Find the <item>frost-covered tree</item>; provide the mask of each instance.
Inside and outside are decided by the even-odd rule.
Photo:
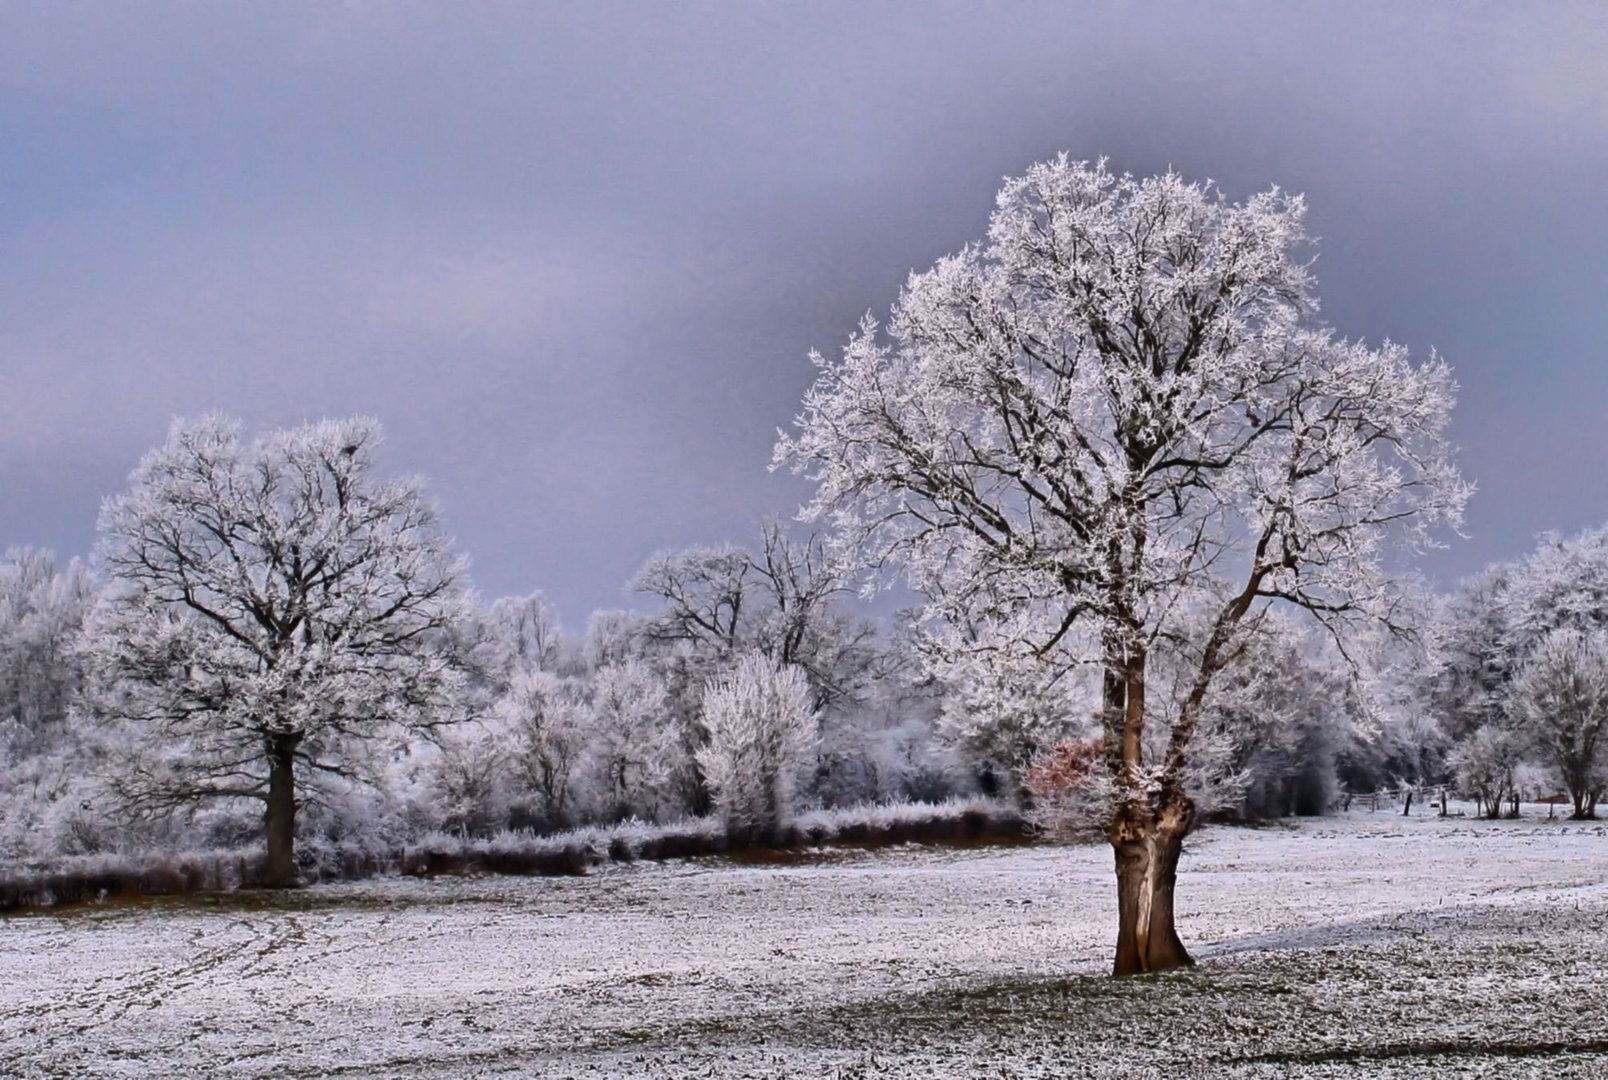
[[[682,653],[699,657],[706,666],[719,669],[745,650],[758,650],[782,664],[801,667],[809,679],[817,709],[853,706],[867,686],[886,670],[886,652],[878,647],[875,623],[844,612],[837,601],[847,590],[844,575],[831,563],[819,535],[791,539],[779,525],[768,521],[762,528],[760,551],[751,552],[730,545],[655,554],[630,583],[632,590],[659,598],[662,606],[645,624],[645,636],[652,642],[691,646]]]
[[[976,653],[964,656],[927,656],[928,662],[942,666],[939,735],[973,765],[984,793],[993,795],[1018,793],[1029,770],[1039,766],[1044,755],[1067,740],[1086,742],[1097,739],[1098,717],[1097,689],[1090,686],[1088,671],[1054,672],[1031,657]]]
[[[557,671],[568,659],[568,644],[556,613],[540,591],[521,597],[505,597],[497,599],[481,615],[483,664],[491,678],[505,685],[516,673],[527,671]]]
[[[589,617],[582,647],[583,663],[594,670],[639,659],[643,656],[648,620],[641,613],[611,609],[594,611]]]
[[[1352,736],[1354,718],[1346,674],[1314,632],[1292,619],[1271,611],[1244,629],[1231,646],[1232,659],[1219,674],[1193,739],[1182,785],[1200,817],[1260,817],[1325,813],[1337,790],[1336,755]],[[1034,815],[1051,834],[1084,836],[1105,824],[1101,811],[1108,803],[1110,776],[1104,771],[1088,771],[1090,747],[1105,747],[1097,705],[1100,688],[1095,684],[1080,695],[1087,704],[1085,720],[1034,759],[1027,786],[1037,802]],[[1196,660],[1165,642],[1152,651],[1147,671],[1151,704],[1164,714],[1177,711],[1194,684]],[[1165,753],[1168,730],[1160,725],[1144,733],[1146,755]]]
[[[538,818],[546,829],[562,828],[573,823],[576,775],[585,757],[592,734],[584,680],[537,670],[517,673],[495,708],[508,764],[521,791],[534,794]]]
[[[710,739],[697,754],[731,838],[740,842],[772,840],[792,814],[798,774],[813,751],[818,737],[818,722],[808,681],[799,667],[780,664],[762,653],[748,653],[739,658],[729,675],[710,683],[703,694],[703,715]]]
[[[1109,801],[1109,773],[1104,767],[1106,748],[1101,737],[1078,739],[1069,737],[1059,740],[1038,756],[1025,775],[1024,786],[1033,797],[1028,816],[1032,825],[1044,834],[1060,839],[1081,840],[1098,833],[1103,809]]]
[[[18,744],[40,736],[63,721],[80,681],[79,662],[72,645],[94,600],[94,585],[85,567],[75,559],[62,568],[50,552],[29,548],[8,549],[0,559],[0,723],[14,722]]]
[[[851,713],[862,704],[870,687],[897,669],[898,661],[879,641],[877,625],[870,619],[845,611],[839,600],[849,590],[844,572],[832,562],[819,533],[793,540],[777,523],[763,525],[761,551],[752,558],[755,578],[760,582],[765,601],[756,613],[749,643],[782,665],[800,666],[809,681],[814,707],[821,712]]]
[[[868,317],[837,360],[814,357],[820,373],[792,435],[781,438],[775,460],[805,473],[816,485],[804,517],[829,522],[839,550],[870,569],[899,567],[926,602],[922,618],[938,656],[1034,660],[1057,672],[1092,663],[1101,670],[1100,712],[1111,788],[1106,832],[1116,855],[1119,924],[1115,972],[1168,969],[1191,961],[1173,926],[1173,890],[1181,844],[1197,817],[1185,785],[1196,731],[1241,629],[1279,601],[1303,608],[1338,633],[1369,620],[1400,621],[1399,599],[1380,557],[1386,538],[1426,544],[1432,525],[1457,521],[1467,493],[1442,437],[1454,396],[1450,370],[1439,358],[1415,364],[1402,347],[1341,340],[1315,320],[1311,278],[1298,250],[1305,241],[1303,201],[1273,189],[1239,203],[1173,174],[1141,180],[1061,157],[1006,183],[985,240],[908,279],[884,331]],[[1173,703],[1147,697],[1149,657],[1165,641],[1192,665],[1186,691]],[[1163,750],[1147,754],[1146,733],[1161,728]]]
[[[1338,794],[1337,758],[1356,741],[1359,721],[1353,682],[1325,641],[1294,620],[1271,612],[1240,647],[1238,659],[1223,671],[1222,683],[1215,688],[1201,730],[1217,735],[1226,746],[1218,770],[1203,777],[1223,811],[1258,817],[1323,814]]]
[[[1453,594],[1442,602],[1432,624],[1432,660],[1424,686],[1424,704],[1438,720],[1447,737],[1458,742],[1478,728],[1504,719],[1508,688],[1517,662],[1509,643],[1509,584],[1514,568],[1498,563],[1459,583]]]
[[[442,731],[435,741],[433,760],[427,774],[431,806],[441,827],[463,836],[487,834],[506,822],[508,811],[508,760],[505,747],[481,721],[473,720]]]
[[[864,803],[914,800],[935,802],[974,791],[980,779],[976,764],[939,735],[945,694],[935,682],[922,678],[920,670],[903,662],[896,644],[890,651],[890,669],[876,680],[868,700],[851,712],[827,711],[822,717],[817,770],[807,794],[829,807],[845,807]]]
[[[628,586],[634,591],[655,596],[664,601],[660,612],[645,623],[645,636],[656,642],[696,642],[715,652],[734,653],[740,646],[745,608],[750,598],[749,575],[752,568],[749,554],[734,546],[692,548],[654,555],[639,571]]]
[[[1546,634],[1525,661],[1513,685],[1511,695],[1512,710],[1518,726],[1540,757],[1555,769],[1572,799],[1574,819],[1595,818],[1597,802],[1608,783],[1608,668],[1608,639],[1601,631],[1589,634],[1570,629],[1555,629]]]
[[[1498,722],[1479,728],[1449,753],[1447,762],[1458,788],[1475,799],[1477,810],[1494,819],[1501,816],[1503,801],[1516,789],[1517,775],[1524,758],[1524,743],[1516,731]]]
[[[95,706],[104,716],[134,722],[147,738],[120,782],[134,804],[163,812],[213,798],[257,799],[265,802],[266,882],[280,887],[293,884],[295,820],[302,787],[317,777],[370,778],[372,758],[412,729],[446,720],[464,680],[444,642],[469,611],[459,583],[463,569],[418,481],[377,477],[373,462],[380,426],[370,419],[323,421],[243,442],[235,422],[210,417],[174,423],[165,444],[141,459],[127,493],[108,500],[101,513],[99,558],[110,583],[86,631],[95,684]]]
[[[642,659],[653,666],[665,687],[667,715],[685,767],[676,784],[679,801],[693,814],[706,814],[711,806],[709,787],[696,755],[708,738],[700,708],[704,684],[726,671],[742,648],[747,637],[758,590],[751,578],[752,562],[748,553],[729,544],[656,553],[629,582],[629,589],[658,599],[660,608],[641,620]]]
[[[85,566],[75,559],[62,566],[49,551],[21,547],[0,555],[0,863],[102,851],[137,836],[113,820],[99,775],[104,762],[119,751],[119,732],[84,724],[79,703],[83,680],[83,657],[77,641],[95,600],[96,584]]]
[[[1442,604],[1434,622],[1432,666],[1424,683],[1425,702],[1452,741],[1461,741],[1479,726],[1504,722],[1508,716],[1510,688],[1520,664],[1552,630],[1564,629],[1591,632],[1608,627],[1608,527],[1598,526],[1567,537],[1552,533],[1543,534],[1534,550],[1516,562],[1493,564],[1462,582]]]
[[[846,588],[844,577],[830,562],[818,535],[795,540],[776,523],[765,523],[757,553],[733,546],[700,547],[654,555],[631,581],[632,590],[657,598],[662,606],[642,623],[645,655],[665,679],[676,729],[691,767],[683,785],[683,800],[695,814],[709,808],[709,789],[695,756],[707,739],[701,708],[705,684],[725,674],[743,651],[759,651],[783,665],[800,667],[808,680],[814,704],[831,736],[822,740],[815,781],[822,789],[849,786],[849,775],[868,772],[856,733],[870,704],[874,686],[899,666],[880,640],[875,622],[845,610],[839,601]]]
[[[670,781],[681,764],[679,746],[667,717],[668,700],[664,683],[648,663],[634,659],[602,666],[593,672],[590,682],[591,695],[588,723],[592,734],[591,751],[603,815],[616,821],[633,816],[658,817]]]
[[[1545,533],[1533,552],[1511,564],[1496,564],[1460,585],[1436,618],[1435,661],[1424,687],[1425,701],[1453,749],[1447,760],[1462,787],[1486,802],[1485,790],[1500,780],[1510,796],[1521,756],[1545,762],[1576,798],[1576,814],[1590,806],[1596,741],[1583,694],[1589,696],[1593,652],[1608,627],[1608,527],[1595,527],[1567,537]],[[1543,691],[1560,709],[1538,711],[1534,695]],[[1522,690],[1517,681],[1527,672],[1530,683]]]
[[[1542,536],[1536,549],[1516,565],[1508,576],[1502,598],[1505,614],[1504,645],[1513,657],[1525,657],[1554,629],[1586,631],[1608,628],[1608,526],[1597,526],[1565,538],[1551,533]]]

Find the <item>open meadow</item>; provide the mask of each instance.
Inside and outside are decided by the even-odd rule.
[[[1194,971],[1124,980],[1107,979],[1115,894],[1107,848],[1050,846],[839,850],[758,865],[717,859],[605,866],[583,877],[390,880],[313,887],[292,893],[180,898],[10,916],[0,922],[0,1075],[24,1077],[137,1076],[301,1077],[650,1076],[1608,1076],[1608,827],[1594,823],[1415,818],[1363,811],[1287,826],[1203,829],[1187,851],[1178,891],[1181,932],[1201,963]]]

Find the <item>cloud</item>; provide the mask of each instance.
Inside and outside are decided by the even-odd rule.
[[[0,59],[0,543],[38,541],[81,552],[96,503],[178,414],[220,408],[260,425],[361,410],[385,420],[396,465],[432,476],[490,591],[548,588],[577,621],[656,547],[748,537],[753,517],[790,509],[797,487],[764,471],[772,432],[798,409],[810,347],[835,348],[865,309],[884,310],[907,273],[980,236],[1001,177],[1062,149],[1130,169],[1215,177],[1235,197],[1274,183],[1309,193],[1326,315],[1345,333],[1441,347],[1466,387],[1459,429],[1483,491],[1472,512],[1482,538],[1442,564],[1455,571],[1507,552],[1574,510],[1575,491],[1509,447],[1544,444],[1580,460],[1599,449],[1589,413],[1603,335],[1585,282],[1600,281],[1601,177],[1608,162],[1608,33],[1594,9],[1556,6],[1013,3],[440,5],[398,2],[333,5],[34,5],[8,13]]]

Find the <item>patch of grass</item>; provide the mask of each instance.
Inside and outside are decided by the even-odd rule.
[[[1360,1047],[1352,1047],[1302,1052],[1277,1052],[1249,1055],[1225,1059],[1228,1063],[1290,1065],[1356,1064],[1426,1058],[1474,1059],[1479,1058],[1544,1058],[1578,1054],[1608,1054],[1608,1038],[1583,1038],[1570,1040],[1540,1041],[1518,1041],[1466,1039],[1451,1040],[1433,1039]]]
[[[1480,916],[1480,932],[1465,938],[1457,931],[1434,943],[1408,933],[1342,949],[1282,949],[1207,959],[1196,968],[1122,979],[1099,975],[1001,980],[817,1007],[609,1032],[596,1051],[657,1053],[676,1061],[684,1046],[733,1060],[790,1049],[819,1064],[872,1054],[878,1063],[863,1075],[916,1075],[924,1062],[975,1061],[993,1076],[1035,1075],[1033,1063],[1054,1063],[1056,1074],[1114,1076],[1331,1075],[1326,1069],[1440,1068],[1434,1075],[1465,1075],[1477,1065],[1526,1075],[1542,1061],[1557,1075],[1587,1075],[1567,1071],[1583,1059],[1608,1058],[1608,1019],[1579,1028],[1560,1005],[1582,989],[1550,981],[1560,951],[1537,944],[1520,970],[1501,967],[1513,944],[1504,911]],[[1493,971],[1502,971],[1530,996],[1523,1011],[1484,990]]]

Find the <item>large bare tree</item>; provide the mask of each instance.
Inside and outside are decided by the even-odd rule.
[[[147,736],[121,781],[125,794],[142,806],[166,811],[214,798],[253,798],[265,802],[266,884],[293,885],[298,784],[311,775],[363,778],[386,737],[444,720],[460,694],[462,677],[448,647],[449,632],[469,613],[459,583],[463,569],[417,481],[380,479],[372,471],[379,426],[366,418],[320,422],[242,443],[236,423],[213,417],[174,423],[166,443],[139,462],[127,493],[108,500],[101,513],[100,561],[110,583],[87,632],[100,710],[129,721]]]
[[[1381,559],[1382,539],[1428,544],[1433,525],[1457,522],[1467,493],[1442,436],[1455,391],[1448,367],[1437,358],[1415,364],[1401,347],[1340,340],[1316,320],[1311,278],[1302,259],[1304,203],[1275,189],[1234,204],[1214,188],[1170,174],[1142,180],[1062,157],[1005,184],[985,240],[908,279],[884,330],[867,317],[837,360],[814,356],[819,372],[793,434],[780,439],[775,461],[807,474],[816,487],[803,516],[828,522],[839,547],[871,570],[898,567],[926,599],[922,622],[940,664],[991,664],[1075,687],[1077,667],[1097,668],[1109,838],[1118,876],[1117,973],[1160,970],[1191,963],[1173,923],[1173,892],[1182,841],[1197,821],[1187,785],[1192,741],[1215,681],[1270,604],[1296,604],[1339,632],[1356,620],[1397,620],[1400,604]],[[1150,657],[1160,649],[1190,665],[1177,693],[1147,694]]]

